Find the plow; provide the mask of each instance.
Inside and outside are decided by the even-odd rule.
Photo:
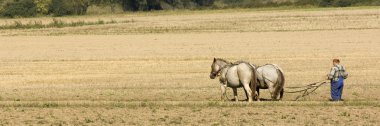
[[[313,93],[320,87],[323,85],[327,84],[329,82],[325,81],[318,81],[320,82],[315,82],[310,84],[304,85],[306,86],[290,87],[285,87],[285,89],[289,89],[284,91],[286,93],[301,93],[301,94],[297,96],[294,100],[294,101],[298,101],[298,100],[307,96]]]

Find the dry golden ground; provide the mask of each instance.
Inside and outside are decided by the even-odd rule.
[[[20,125],[51,125],[102,125],[196,125],[200,124],[205,125],[374,125],[378,124],[378,117],[379,107],[363,107],[341,106],[337,107],[333,106],[319,106],[315,107],[301,106],[289,106],[269,107],[265,106],[247,107],[210,107],[206,108],[188,107],[167,107],[139,107],[133,108],[103,107],[90,108],[86,107],[47,108],[19,107],[4,107],[0,109],[2,118],[0,120],[3,124]]]
[[[378,82],[380,73],[380,13],[379,9],[338,9],[340,10],[296,11],[226,11],[186,12],[182,15],[174,12],[128,14],[99,17],[92,16],[78,17],[65,17],[61,20],[73,21],[82,20],[88,21],[105,20],[133,20],[133,22],[107,25],[41,29],[15,29],[1,30],[0,45],[0,118],[0,124],[26,125],[31,124],[57,124],[101,125],[108,124],[131,125],[177,125],[203,124],[207,125],[250,124],[254,122],[258,125],[290,125],[294,124],[305,125],[375,125],[379,123],[379,96],[380,86]],[[210,65],[213,57],[220,57],[231,61],[246,60],[259,65],[270,63],[277,63],[285,70],[286,86],[300,86],[308,83],[322,80],[329,70],[332,58],[340,58],[350,74],[346,82],[343,96],[346,103],[325,103],[329,98],[329,88],[327,84],[312,95],[303,99],[301,103],[286,102],[294,99],[297,94],[286,94],[283,102],[266,102],[249,105],[225,106],[218,102],[220,95],[218,80],[209,80]],[[30,19],[5,19],[0,22],[5,25],[13,20],[42,20],[51,21],[47,18],[34,18]],[[262,97],[269,98],[268,91],[262,91]],[[244,100],[242,88],[239,91],[240,99]],[[228,93],[231,99],[231,89]],[[179,102],[174,105],[170,102]]]

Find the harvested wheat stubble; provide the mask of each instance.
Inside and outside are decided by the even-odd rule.
[[[0,45],[0,117],[0,125],[34,125],[38,124],[71,125],[192,125],[233,125],[237,124],[246,125],[373,125],[379,124],[379,90],[380,58],[379,9],[341,9],[343,10],[303,11],[248,11],[189,13],[185,15],[175,14],[167,14],[150,16],[135,14],[117,15],[118,18],[105,16],[103,20],[128,20],[132,17],[135,22],[65,28],[39,29],[15,29],[1,30]],[[327,85],[317,90],[315,94],[306,97],[299,102],[291,102],[297,94],[285,94],[284,101],[278,102],[267,101],[250,104],[245,103],[243,89],[238,89],[240,103],[218,102],[220,95],[218,80],[209,80],[210,66],[214,57],[224,58],[231,61],[246,60],[259,65],[270,63],[278,64],[285,70],[286,86],[298,86],[322,80],[331,67],[331,59],[339,57],[349,72],[343,95],[345,102],[333,103],[328,102],[330,89]],[[64,21],[96,21],[100,17],[84,17],[63,17]],[[261,91],[262,98],[269,98],[269,91]],[[16,20],[51,20],[43,18],[15,19]],[[232,96],[232,91],[228,89],[228,95]],[[0,22],[11,21],[6,19]]]

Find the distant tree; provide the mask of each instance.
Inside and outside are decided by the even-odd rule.
[[[147,10],[162,10],[161,3],[160,5],[160,0],[146,0],[147,2]]]
[[[121,0],[121,3],[124,11],[138,11],[139,9],[139,0]]]
[[[86,14],[88,6],[90,5],[90,1],[88,0],[52,0],[52,2],[49,8],[49,12],[56,16],[73,15],[82,15]]]
[[[196,0],[163,0],[163,2],[165,2],[170,5],[174,8],[178,9],[191,8],[195,8],[201,4],[198,4]]]
[[[1,15],[7,17],[12,17],[10,18],[17,17],[29,17],[36,16],[37,14],[37,9],[36,4],[32,1],[34,0],[17,0],[17,1],[6,3],[2,12]]]
[[[341,7],[346,7],[351,6],[353,2],[351,1],[353,0],[336,0],[334,4],[334,6]]]
[[[119,6],[122,2],[122,0],[91,0],[90,3],[91,4],[93,4],[103,6],[109,6],[111,7],[111,11],[113,12],[117,11],[115,9],[118,4]]]
[[[49,8],[50,3],[51,5],[52,0],[34,0],[34,4],[35,3],[37,8],[37,12],[40,14],[48,14]]]
[[[121,0],[121,3],[124,11],[135,11],[144,10],[142,11],[149,10],[162,10],[161,3],[160,5],[160,0]]]
[[[321,0],[321,3],[320,1],[319,6],[324,7],[332,6],[334,1],[332,0]]]
[[[214,4],[215,0],[195,0],[196,3],[201,6],[210,6]]]

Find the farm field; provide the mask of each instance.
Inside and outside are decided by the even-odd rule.
[[[22,19],[0,19],[0,118],[0,125],[378,125],[380,118],[380,77],[380,8],[346,8],[347,9],[266,10],[260,11],[247,9],[204,11],[155,12],[63,17],[55,18],[45,17]],[[258,65],[276,63],[285,70],[286,86],[300,86],[323,80],[329,71],[334,58],[339,58],[349,73],[343,92],[344,102],[333,103],[328,101],[330,97],[330,89],[328,84],[318,89],[316,93],[297,101],[292,100],[299,94],[285,94],[283,101],[262,101],[249,104],[244,101],[245,97],[242,89],[238,89],[240,102],[220,102],[219,81],[208,78],[213,57],[223,58],[229,61],[245,60]],[[34,22],[48,24],[57,20],[67,23],[82,21],[84,26],[64,26],[45,28],[18,28],[15,22],[33,26]],[[269,91],[261,90],[261,97],[269,99]],[[100,20],[114,22],[109,24],[92,24]],[[232,90],[228,88],[227,95],[232,99]]]

